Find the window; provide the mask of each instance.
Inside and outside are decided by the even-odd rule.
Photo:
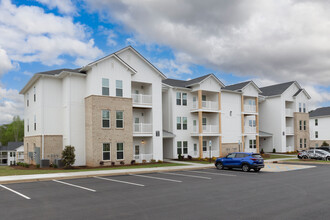
[[[188,154],[188,142],[187,141],[183,141],[183,154]]]
[[[177,117],[177,130],[181,130],[181,117]]]
[[[182,154],[182,143],[183,142],[179,141],[177,143],[177,154],[180,154],[178,155]]]
[[[303,103],[303,112],[306,113],[306,105],[307,104]]]
[[[299,103],[299,112],[302,112],[302,105],[303,104]]]
[[[301,138],[300,140],[300,148],[302,148],[303,144],[303,140]]]
[[[102,78],[102,95],[107,96],[109,96],[109,79],[105,78]]]
[[[123,144],[124,143],[117,143],[117,160],[119,160],[124,159]]]
[[[110,160],[111,157],[109,156],[111,155],[110,152],[110,143],[103,143],[103,160]]]
[[[194,143],[194,152],[197,152],[197,145],[198,144]]]
[[[304,130],[306,130],[306,121],[304,121]]]
[[[36,130],[36,115],[34,115],[34,130]]]
[[[36,102],[36,87],[34,85],[34,102]]]
[[[304,148],[308,147],[307,146],[307,139],[305,137],[304,142]]]
[[[302,121],[300,119],[299,124],[299,129],[302,130]]]
[[[187,93],[182,93],[182,104],[183,106],[187,106]]]
[[[183,121],[182,128],[183,130],[187,130],[187,117],[183,117],[182,120]]]
[[[206,95],[202,95],[202,101],[206,101]]]
[[[123,95],[123,87],[122,80],[116,80],[116,96],[118,97],[122,97]]]
[[[123,128],[124,123],[123,122],[124,118],[123,120],[123,111],[116,111],[116,128]]]
[[[248,100],[249,105],[255,106],[256,105],[255,100],[250,99],[249,102]]]
[[[202,125],[205,126],[207,125],[207,118],[202,118]]]
[[[250,148],[253,149],[251,148],[256,148],[256,140],[249,140],[249,148]]]
[[[317,142],[315,145],[316,148],[320,146],[319,145]]]
[[[135,155],[140,155],[139,145],[135,145]]]
[[[318,119],[315,119],[315,126],[318,126]]]
[[[203,141],[203,150],[204,152],[207,151],[207,141]]]
[[[232,116],[232,111],[231,112],[230,110],[229,115]]]
[[[176,103],[177,105],[181,105],[181,92],[177,92],[176,95]]]
[[[29,132],[29,119],[27,119],[27,132]]]
[[[29,107],[29,94],[28,92],[26,96],[27,98],[27,107]]]
[[[110,128],[110,111],[108,110],[102,110],[102,127],[105,128]]]
[[[315,131],[315,138],[318,138],[318,131]]]
[[[249,120],[249,127],[256,127],[256,121],[254,120]]]

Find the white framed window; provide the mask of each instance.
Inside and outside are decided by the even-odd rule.
[[[109,96],[109,79],[107,78],[102,78],[102,95],[105,96]]]
[[[315,131],[315,138],[318,138],[318,131]]]
[[[300,119],[299,124],[299,130],[302,130],[302,121]]]
[[[103,143],[103,153],[102,153],[103,155],[102,160],[111,160],[111,153],[110,149],[111,149],[110,143]]]
[[[187,93],[182,93],[182,104],[183,106],[187,106]]]
[[[181,105],[181,92],[177,92],[176,95],[176,103],[177,105]]]
[[[300,148],[304,147],[303,146],[303,139],[300,138]]]
[[[315,126],[318,126],[318,119],[315,119]]]
[[[187,117],[182,117],[182,128],[183,130],[187,130]]]
[[[36,102],[36,89],[35,85],[33,89],[34,93],[34,102]]]
[[[198,144],[194,143],[194,152],[197,152],[197,145]]]
[[[303,112],[306,113],[306,105],[307,104],[303,103]]]
[[[27,101],[26,105],[27,103],[27,107],[29,107],[29,94],[28,92],[26,96]]]
[[[304,148],[308,147],[307,146],[307,139],[305,137],[304,142]]]
[[[252,148],[250,149],[254,148],[255,150],[256,146],[256,140],[249,140],[249,148]]]
[[[124,152],[123,148],[124,144],[122,143],[117,143],[117,160],[121,160],[124,159]]]
[[[256,104],[255,100],[251,99],[249,99],[248,103],[249,101],[249,105],[255,106]]]
[[[116,80],[116,96],[118,97],[122,97],[123,95],[123,84],[122,80]]]
[[[110,128],[110,111],[108,110],[102,110],[102,128]]]
[[[256,127],[256,121],[254,120],[249,120],[249,127]]]
[[[116,111],[116,128],[124,128],[124,120],[123,111]]]
[[[203,152],[206,152],[207,150],[207,141],[203,140],[202,145],[203,143]]]
[[[181,130],[181,117],[177,117],[177,130]]]
[[[140,146],[139,145],[135,145],[135,155],[140,155]]]
[[[306,121],[303,122],[304,128],[305,131],[306,129]]]
[[[207,125],[207,118],[202,118],[202,125],[205,126]]]
[[[28,118],[26,124],[27,122],[27,132],[29,132],[29,120]]]
[[[188,142],[187,141],[183,141],[183,154],[188,154]]]
[[[302,103],[299,103],[299,112],[302,112]]]
[[[34,129],[35,131],[37,127],[36,120],[36,115],[34,115]]]
[[[182,142],[181,141],[177,141],[177,153],[178,155],[182,154]]]

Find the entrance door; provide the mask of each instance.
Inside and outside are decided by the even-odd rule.
[[[140,146],[139,145],[135,145],[134,148],[134,155],[135,159],[140,159]]]

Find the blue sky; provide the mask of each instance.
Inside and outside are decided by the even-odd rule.
[[[248,4],[244,1],[207,0],[202,2],[183,0],[179,2],[155,0],[151,2],[146,0],[137,1],[75,0],[33,0],[21,1],[0,0],[0,124],[9,122],[14,115],[23,115],[22,97],[18,93],[28,81],[34,73],[59,68],[75,68],[85,65],[89,62],[118,50],[130,44],[170,78],[187,79],[210,73],[214,73],[226,85],[253,79],[260,87],[296,79],[312,96],[311,108],[330,105],[330,60],[328,54],[330,48],[328,24],[330,4],[312,1],[281,0],[273,1],[251,0]]]

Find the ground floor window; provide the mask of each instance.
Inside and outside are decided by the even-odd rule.
[[[253,149],[251,148],[256,148],[256,140],[249,140],[249,148],[250,148]]]
[[[182,142],[181,141],[177,141],[177,153],[178,155],[182,154]]]
[[[304,148],[308,147],[307,146],[307,139],[304,139]]]
[[[183,141],[183,154],[188,154],[188,142],[187,141]]]
[[[207,151],[207,141],[203,141],[203,150],[204,152]]]
[[[303,140],[301,138],[300,140],[300,148],[302,148],[303,144]]]
[[[315,147],[319,147],[319,144],[317,143],[316,142]]]
[[[111,155],[110,152],[110,143],[103,143],[103,160],[110,160],[111,157],[109,156]]]
[[[124,159],[123,144],[124,143],[117,143],[117,160],[119,160]]]
[[[140,154],[139,145],[135,145],[135,155],[139,155]]]

